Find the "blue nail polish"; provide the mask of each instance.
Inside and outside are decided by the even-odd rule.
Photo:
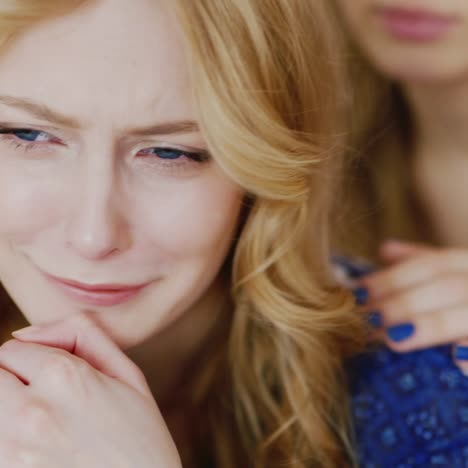
[[[455,348],[454,355],[455,359],[458,360],[467,361],[468,359],[468,347],[464,346],[458,346]]]
[[[369,324],[374,328],[377,329],[381,328],[383,325],[383,321],[381,313],[378,311],[371,311],[368,315],[367,319]]]
[[[400,342],[405,340],[412,336],[415,330],[414,324],[409,323],[405,323],[390,327],[387,330],[387,334],[390,339],[395,342]]]
[[[363,287],[360,287],[353,290],[354,297],[355,295],[356,303],[359,305],[365,305],[369,297],[369,293],[367,288]]]

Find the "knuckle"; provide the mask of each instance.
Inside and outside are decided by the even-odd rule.
[[[452,342],[460,332],[460,328],[457,322],[454,318],[451,313],[441,312],[436,312],[427,317],[421,317],[416,326],[416,330],[418,330],[418,334],[423,345],[437,345]]]
[[[12,468],[39,468],[44,465],[44,458],[37,450],[32,447],[22,447],[18,452],[15,457],[16,463]]]
[[[10,468],[32,468],[41,466],[41,458],[37,450],[29,445],[16,439],[16,438],[8,437],[10,438],[2,438],[0,445],[0,458],[3,466]]]
[[[22,435],[31,436],[29,435],[42,437],[45,434],[51,434],[56,426],[52,408],[44,401],[37,399],[30,399],[23,403],[18,410],[18,418],[22,423],[25,431]]]
[[[381,309],[388,319],[393,320],[393,321],[402,319],[407,313],[409,308],[407,302],[399,298],[394,298],[394,299],[387,301],[383,303]]]
[[[378,309],[383,317],[384,316],[387,322],[391,323],[395,323],[406,319],[410,315],[410,311],[412,311],[412,308],[409,303],[406,299],[400,296],[396,296],[391,299],[381,302],[377,307],[377,311]]]
[[[447,290],[446,294],[450,294],[453,297],[458,297],[466,299],[468,296],[468,282],[466,278],[456,275],[458,276],[450,276],[447,280],[446,284]]]
[[[44,366],[43,372],[47,379],[48,379],[56,385],[64,384],[68,385],[82,379],[87,370],[87,368],[82,361],[78,359],[74,359],[72,355],[64,351],[58,350],[50,354]]]

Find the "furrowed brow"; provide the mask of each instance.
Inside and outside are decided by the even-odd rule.
[[[66,127],[74,128],[78,128],[80,125],[78,121],[72,117],[66,116],[49,108],[49,107],[44,104],[35,102],[27,98],[3,95],[0,95],[0,104],[15,108],[26,112],[39,119],[47,121],[51,123]]]
[[[28,113],[37,118],[61,126],[71,128],[79,128],[81,125],[75,118],[65,115],[53,110],[46,105],[42,103],[35,102],[27,98],[4,95],[0,95],[0,104],[18,109]],[[198,124],[194,121],[190,120],[183,120],[181,121],[171,122],[153,125],[146,127],[130,129],[128,133],[138,136],[143,136],[170,135],[179,134],[196,133],[200,131]]]
[[[200,131],[198,124],[195,121],[187,120],[185,121],[181,121],[158,124],[143,128],[139,128],[131,129],[129,133],[137,136],[141,136],[170,135],[179,134],[196,133]]]

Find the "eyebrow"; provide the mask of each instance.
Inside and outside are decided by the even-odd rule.
[[[70,128],[80,128],[80,123],[72,117],[67,116],[53,110],[44,104],[35,102],[27,98],[3,95],[0,95],[0,104],[19,109],[28,113],[39,119],[62,126]],[[138,136],[166,135],[195,133],[201,131],[198,125],[195,121],[189,120],[182,120],[180,121],[163,123],[144,127],[129,129],[128,133]]]

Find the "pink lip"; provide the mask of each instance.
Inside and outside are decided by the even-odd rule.
[[[402,40],[418,42],[428,42],[437,40],[446,34],[457,22],[457,18],[454,16],[444,15],[424,10],[397,8],[388,8],[382,7],[375,10],[376,15],[378,16],[383,26],[388,33],[398,39]]]
[[[75,281],[57,277],[44,273],[45,277],[53,284],[58,287],[70,298],[86,305],[108,307],[117,305],[128,301],[140,293],[149,283],[134,285],[112,284],[101,284],[91,285]]]

